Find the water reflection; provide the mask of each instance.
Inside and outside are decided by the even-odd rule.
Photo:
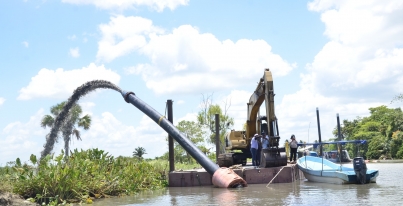
[[[380,174],[377,179],[377,183],[361,185],[340,185],[302,181],[298,181],[293,183],[271,184],[266,188],[266,184],[251,184],[244,188],[235,188],[231,189],[215,188],[211,186],[199,187],[180,187],[174,188],[174,187],[152,192],[144,192],[135,196],[119,198],[112,198],[98,201],[93,204],[97,206],[112,205],[253,205],[341,205],[401,205],[403,201],[403,197],[400,193],[403,189],[403,179],[395,177],[401,177],[400,173],[403,169],[403,164],[370,164],[371,169],[380,169]]]
[[[370,187],[374,188],[377,186],[372,184],[370,185],[357,185],[353,186],[356,188],[354,188],[356,192],[356,198],[359,199],[368,199],[369,197],[370,191]]]
[[[186,191],[182,188],[169,188],[169,195],[171,198],[171,205],[181,205],[192,202],[194,204],[199,205],[203,204],[218,205],[237,205],[239,194],[245,192],[244,188],[236,188],[230,189],[216,188],[209,186],[204,187],[194,187],[186,188]]]

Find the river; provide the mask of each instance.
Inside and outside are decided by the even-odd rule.
[[[366,165],[370,169],[379,169],[379,175],[376,183],[361,185],[350,184],[348,185],[337,185],[322,183],[315,183],[306,181],[299,181],[292,183],[270,184],[267,188],[265,184],[251,184],[244,188],[231,189],[215,188],[211,186],[207,187],[173,187],[151,192],[143,192],[134,196],[118,198],[112,198],[95,201],[94,206],[119,205],[336,205],[340,206],[345,205],[403,205],[403,163],[371,163]]]

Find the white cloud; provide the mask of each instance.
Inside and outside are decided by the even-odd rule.
[[[329,42],[325,44],[321,51],[315,56],[314,61],[306,66],[308,73],[301,74],[300,91],[293,94],[285,95],[282,100],[277,100],[276,114],[279,120],[280,136],[289,138],[292,133],[297,134],[297,139],[308,140],[308,134],[311,141],[318,139],[316,112],[315,107],[319,107],[322,139],[333,138],[332,131],[336,126],[336,114],[340,113],[340,119],[354,119],[358,116],[369,116],[368,108],[388,104],[396,94],[403,92],[402,87],[397,86],[403,80],[403,60],[403,40],[400,36],[403,36],[403,1],[360,1],[316,0],[308,4],[308,9],[321,13],[321,19],[326,27],[325,35],[329,38]]]
[[[27,41],[24,41],[20,43],[24,45],[24,47],[28,48],[29,47],[29,43]]]
[[[113,113],[105,112],[100,116],[93,115],[91,128],[87,131],[82,131],[82,141],[74,141],[70,148],[72,149],[76,148],[81,149],[99,148],[115,156],[131,156],[135,148],[140,147],[144,147],[147,153],[144,157],[154,157],[163,155],[168,149],[166,140],[167,134],[163,129],[157,126],[157,124],[148,117],[144,115],[137,126],[132,126],[126,125],[114,117]],[[63,143],[59,142],[53,151],[59,152],[63,147]]]
[[[72,35],[67,37],[69,38],[67,39],[74,41],[76,39],[76,35]]]
[[[0,97],[0,107],[5,101],[5,99]]]
[[[109,24],[99,26],[103,37],[99,44],[99,50],[97,56],[100,60],[109,61],[134,51],[149,58],[152,63],[139,64],[126,69],[127,73],[141,75],[148,88],[159,94],[176,93],[189,93],[210,91],[233,88],[237,86],[242,86],[245,82],[254,81],[260,77],[264,68],[271,68],[275,76],[283,76],[289,73],[297,65],[288,63],[279,55],[272,53],[270,45],[263,40],[257,40],[241,39],[235,42],[228,40],[220,41],[213,35],[209,33],[201,33],[195,28],[189,25],[183,25],[166,34],[160,29],[152,25],[150,20],[139,17],[130,17],[118,16],[111,18]],[[138,25],[131,27],[127,25]]]
[[[66,70],[60,68],[55,70],[51,70],[44,68],[39,71],[37,75],[31,78],[31,82],[26,87],[22,88],[19,92],[20,94],[17,99],[22,100],[28,100],[34,98],[65,98],[71,95],[74,89],[88,81],[95,80],[106,80],[111,82],[117,85],[120,80],[120,76],[115,72],[109,69],[107,69],[102,65],[97,67],[93,62],[87,67],[83,67],[82,69]]]
[[[68,3],[72,4],[85,5],[92,4],[99,8],[109,10],[113,10],[117,9],[120,10],[131,9],[136,8],[142,6],[146,6],[150,8],[159,12],[161,12],[166,8],[170,8],[168,9],[173,10],[177,7],[181,5],[187,5],[189,0],[62,0],[63,3]]]
[[[70,48],[69,52],[70,56],[75,57],[73,58],[78,58],[80,56],[79,49],[78,47],[74,48]]]
[[[174,118],[174,125],[177,125],[178,122],[183,121],[192,121],[197,122],[197,115],[199,114],[195,113],[186,113],[188,114],[184,114],[186,115],[177,119]]]
[[[82,115],[87,115],[87,114],[91,116],[93,115],[92,111],[90,110],[95,107],[96,104],[92,102],[81,102],[79,103],[81,107],[83,112]]]
[[[40,127],[40,121],[44,114],[43,109],[40,109],[37,113],[30,117],[27,123],[20,122],[16,122],[10,123],[3,129],[1,133],[0,144],[0,165],[5,165],[5,163],[11,161],[15,161],[19,157],[23,162],[28,161],[30,155],[34,154],[38,156],[41,150],[42,146],[41,141],[38,142],[39,137],[43,137],[41,140],[45,140],[46,130]]]
[[[242,39],[235,42],[229,40],[219,41],[214,35],[207,33],[201,33],[195,28],[188,25],[178,27],[170,34],[151,34],[149,43],[142,48],[140,52],[151,58],[152,63],[139,65],[132,71],[135,73],[140,73],[146,82],[148,88],[159,94],[166,93],[190,93],[235,88],[260,77],[264,68],[271,68],[275,76],[283,76],[290,72],[294,67],[286,62],[279,55],[271,53],[271,46],[262,40],[254,40]]]
[[[352,120],[359,116],[363,117],[369,115],[368,108],[383,105],[388,105],[395,95],[403,92],[401,85],[403,81],[403,47],[403,25],[402,18],[403,2],[399,1],[333,1],[315,1],[307,6],[313,11],[321,12],[321,18],[326,27],[325,34],[330,40],[315,57],[313,62],[306,66],[307,73],[301,75],[300,90],[292,94],[285,94],[283,99],[275,98],[276,111],[282,143],[294,133],[298,140],[311,141],[318,140],[318,133],[316,113],[316,108],[319,108],[322,141],[333,137],[332,131],[337,125],[336,116],[338,112],[341,120],[346,119]],[[239,130],[246,119],[245,105],[252,92],[234,91],[229,96],[233,99],[229,114],[235,118],[235,129]],[[262,106],[261,115],[265,112]],[[275,83],[278,78],[274,78]]]
[[[234,118],[235,125],[230,129],[243,130],[243,125],[246,121],[247,112],[246,111],[246,104],[249,100],[250,96],[252,95],[253,91],[233,90],[227,95],[214,97],[212,95],[213,100],[212,104],[216,105],[217,103],[222,109],[224,113],[226,111],[228,116]],[[183,120],[189,121],[193,121],[197,122],[197,118],[198,114],[197,112],[192,112],[184,115],[184,116],[177,119],[174,119],[174,123],[179,122]],[[196,110],[200,111],[203,106],[201,102]]]
[[[227,113],[229,117],[233,117],[234,119],[234,125],[232,129],[238,130],[242,130],[245,123],[246,123],[247,117],[246,103],[249,102],[249,99],[253,93],[253,91],[236,90],[232,90],[230,94],[226,96],[219,98],[219,100],[212,104],[218,104],[225,112],[225,108],[227,108]],[[249,82],[253,84],[255,82]]]
[[[109,62],[118,57],[122,56],[142,47],[147,43],[146,37],[152,33],[160,33],[164,31],[159,28],[152,25],[152,21],[141,17],[126,17],[119,15],[118,16],[112,17],[109,23],[100,25],[99,27],[102,34],[102,39],[98,43],[98,49],[97,58],[104,61]]]
[[[403,60],[403,47],[403,39],[400,37],[403,36],[403,2],[398,0],[394,1],[324,1],[316,0],[307,5],[311,10],[321,12],[321,19],[325,23],[326,29],[325,34],[330,40],[317,55],[312,63],[307,66],[308,70],[311,72],[308,76],[312,81],[316,90],[323,93],[329,93],[341,91],[352,90],[361,91],[365,89],[373,88],[376,92],[380,88],[374,88],[375,83],[376,84],[381,84],[384,91],[389,88],[389,96],[394,93],[402,92],[403,89],[396,89],[395,86],[403,76]]]

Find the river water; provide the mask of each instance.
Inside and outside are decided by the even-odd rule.
[[[244,188],[230,189],[209,187],[173,187],[151,192],[143,192],[135,196],[97,200],[94,204],[95,206],[118,205],[336,205],[340,206],[345,205],[403,205],[403,163],[371,163],[366,165],[370,169],[379,169],[379,175],[376,183],[361,185],[350,184],[348,185],[338,185],[322,183],[316,183],[303,180],[292,183],[270,184],[267,188],[265,184],[251,184]]]

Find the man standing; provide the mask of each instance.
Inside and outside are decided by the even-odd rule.
[[[290,163],[292,164],[296,163],[296,157],[298,144],[295,138],[295,135],[292,135],[291,137],[291,141],[289,145],[290,145]],[[293,162],[291,161],[294,160]]]
[[[257,139],[258,141],[258,147],[256,157],[256,166],[259,167],[260,167],[261,162],[261,158],[262,144],[262,135],[258,135]]]
[[[253,138],[251,140],[251,148],[250,148],[252,156],[252,164],[253,166],[257,166],[257,161],[256,157],[257,158],[258,142],[258,134],[255,134]]]
[[[260,156],[261,156],[260,161],[260,167],[264,168],[266,164],[266,160],[264,155],[264,151],[268,149],[269,143],[269,139],[268,135],[265,134],[265,132],[262,132],[262,138],[261,140],[262,144],[262,148]]]

